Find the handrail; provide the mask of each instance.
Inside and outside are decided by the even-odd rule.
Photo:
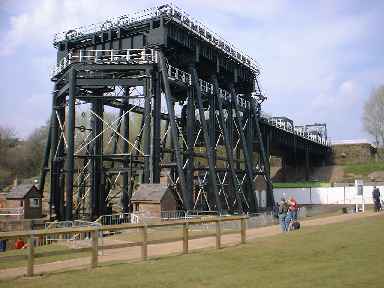
[[[161,16],[167,16],[173,21],[181,25],[204,40],[208,42],[222,51],[230,57],[238,61],[251,69],[254,73],[259,74],[260,70],[260,65],[251,57],[231,43],[199,21],[193,18],[187,13],[178,7],[172,4],[165,4],[140,11],[130,15],[124,15],[114,18],[109,19],[101,23],[93,24],[76,28],[71,30],[55,34],[53,44],[56,45],[65,40],[74,40],[95,33],[112,29],[122,28],[137,22],[150,19]]]
[[[125,60],[127,63],[146,64],[153,64],[158,62],[158,57],[156,49],[126,49],[124,50],[81,50],[78,55],[69,54],[68,56],[63,58],[57,66],[53,70],[52,77],[58,75],[70,65],[74,63],[89,63],[89,62],[97,64],[110,63],[120,63]],[[322,145],[329,146],[329,143],[324,139],[316,135],[305,133],[293,127],[292,128],[282,124],[278,121],[273,119],[261,118],[269,124],[277,128],[304,138],[308,140]],[[167,73],[170,80],[184,83],[185,85],[192,86],[192,78],[190,74],[180,69],[168,64],[167,67]],[[202,93],[211,95],[215,95],[214,85],[206,80],[199,79],[200,88]],[[235,95],[235,100],[241,108],[248,109],[248,100],[239,95]],[[232,100],[231,93],[223,89],[219,88],[219,96],[225,101],[231,102]]]

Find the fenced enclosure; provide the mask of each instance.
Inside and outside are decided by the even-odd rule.
[[[39,263],[48,263],[73,257],[80,257],[91,256],[90,266],[93,268],[97,266],[101,250],[106,251],[116,249],[117,253],[129,253],[133,250],[120,250],[124,248],[133,249],[140,246],[140,254],[135,250],[142,260],[146,260],[148,256],[148,246],[154,244],[182,241],[182,253],[186,254],[189,250],[189,240],[210,237],[215,237],[217,250],[222,248],[221,235],[239,233],[241,244],[246,242],[246,216],[228,216],[226,217],[208,217],[201,219],[192,219],[139,224],[124,224],[100,226],[94,225],[60,228],[56,228],[28,231],[0,233],[0,240],[11,241],[17,239],[24,239],[26,243],[25,249],[7,252],[0,256],[0,269],[24,266],[27,259],[27,276],[33,276],[35,261]],[[67,243],[72,243],[73,239],[83,241],[84,245],[73,247]],[[44,246],[39,239],[52,239]],[[65,227],[69,223],[62,223],[58,226]]]

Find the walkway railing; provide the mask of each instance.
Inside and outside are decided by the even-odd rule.
[[[216,240],[216,249],[222,249],[221,239],[223,234],[222,224],[226,222],[235,221],[240,222],[240,231],[229,231],[224,234],[229,234],[240,233],[241,244],[246,243],[246,216],[229,216],[227,217],[211,217],[203,219],[195,219],[174,221],[148,224],[128,224],[112,225],[96,227],[84,227],[62,228],[48,229],[28,231],[12,232],[6,232],[0,233],[0,240],[27,239],[27,276],[33,276],[34,272],[34,261],[36,257],[44,257],[49,256],[49,253],[35,253],[34,239],[37,237],[46,237],[50,235],[54,236],[58,239],[60,235],[77,235],[83,233],[88,233],[91,235],[90,240],[92,244],[91,247],[84,248],[80,250],[71,250],[70,253],[75,253],[89,251],[91,255],[91,268],[97,267],[98,263],[98,254],[99,248],[107,249],[122,248],[123,245],[99,246],[99,237],[102,238],[103,232],[107,233],[117,233],[124,230],[137,230],[141,231],[140,241],[126,243],[124,247],[132,247],[137,246],[141,247],[141,259],[145,261],[148,257],[148,245],[152,244],[179,241],[183,242],[182,250],[183,254],[187,254],[190,250],[188,244],[190,239],[196,239],[215,236]],[[160,240],[148,240],[148,229],[154,228],[169,227],[175,228],[182,225],[182,237]],[[215,234],[201,235],[189,235],[190,228],[194,225],[208,224],[211,223],[216,225]]]
[[[72,64],[76,63],[95,64],[151,64],[158,63],[158,52],[154,49],[127,49],[123,50],[81,50],[76,54],[69,53],[67,56],[62,58],[59,64],[52,69],[51,78],[55,77],[63,72]],[[313,135],[309,133],[302,132],[301,130],[283,125],[278,121],[276,119],[263,117],[263,121],[275,127],[322,145],[329,146],[329,143],[323,138],[317,135]],[[167,64],[167,73],[170,80],[181,83],[188,86],[192,86],[192,78],[190,74],[182,70],[171,65]],[[200,88],[202,93],[214,96],[216,92],[213,84],[205,80],[199,79]],[[240,108],[247,109],[249,107],[247,99],[240,95],[236,95],[234,101],[236,101]],[[219,96],[225,101],[231,102],[232,98],[231,93],[223,89],[219,88]]]
[[[132,217],[131,213],[117,213],[119,214],[103,215],[101,216],[94,222],[99,223],[102,225],[116,225],[120,224],[133,223],[132,221]]]
[[[130,15],[124,15],[114,18],[109,19],[101,23],[93,24],[76,28],[71,30],[56,34],[54,38],[54,45],[56,45],[60,42],[66,40],[78,39],[87,35],[101,31],[107,31],[111,29],[116,29],[122,27],[126,27],[134,23],[164,15],[168,17],[173,21],[183,26],[196,36],[201,38],[208,42],[235,60],[245,65],[258,75],[260,71],[260,66],[255,60],[244,52],[215,32],[211,30],[205,25],[192,17],[187,13],[178,7],[172,4],[165,4],[134,13]]]
[[[158,57],[157,52],[153,49],[147,49],[134,49],[112,50],[114,49],[106,50],[81,50],[77,53],[70,53],[61,59],[59,63],[51,69],[50,77],[55,77],[64,71],[68,67],[72,64],[76,63],[93,64],[152,64],[158,62]]]

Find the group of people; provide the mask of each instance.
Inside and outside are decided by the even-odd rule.
[[[298,223],[297,221],[298,205],[296,200],[292,196],[287,199],[283,198],[282,196],[281,200],[278,205],[278,212],[279,222],[281,226],[282,231],[285,232],[289,231],[292,226],[294,223]]]

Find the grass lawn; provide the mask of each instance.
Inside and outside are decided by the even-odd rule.
[[[361,164],[349,164],[344,166],[344,170],[346,173],[355,174],[359,175],[366,176],[371,173],[377,171],[384,171],[384,161],[379,161],[381,162],[373,162]]]
[[[90,252],[70,253],[70,248],[64,245],[52,244],[52,245],[37,247],[35,249],[35,253],[62,253],[64,254],[45,256],[40,258],[35,258],[35,264],[40,264],[58,261],[71,259],[79,257],[90,256]],[[9,250],[3,253],[0,253],[0,273],[2,273],[1,269],[4,269],[18,267],[26,267],[27,259],[22,259],[8,260],[15,256],[27,256],[27,249],[21,250]]]
[[[310,181],[305,181],[307,182],[279,182],[273,183],[273,187],[276,188],[308,188],[329,187],[331,186],[329,182]]]
[[[94,288],[101,287],[194,287],[232,287],[309,287],[313,288],[320,287],[384,287],[382,272],[384,268],[384,255],[382,249],[382,240],[384,236],[384,216],[378,216],[325,226],[305,227],[300,231],[256,240],[245,245],[217,250],[204,250],[183,256],[168,256],[150,260],[146,262],[105,265],[94,270],[63,272],[30,279],[21,279],[4,282],[0,282],[0,287],[86,287],[90,285]]]

